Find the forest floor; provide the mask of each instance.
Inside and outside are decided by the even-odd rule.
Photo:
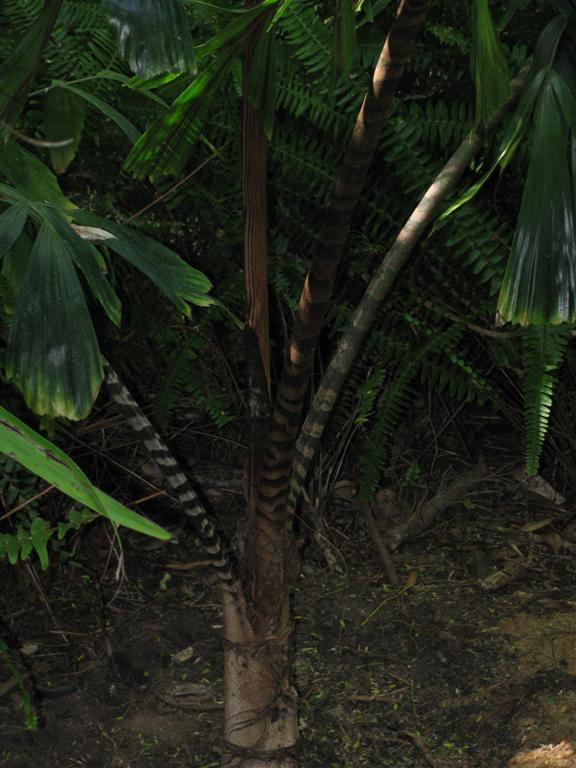
[[[346,471],[323,507],[336,567],[330,570],[317,543],[308,547],[295,596],[295,677],[299,695],[303,766],[310,768],[576,768],[576,518],[574,500],[550,499],[548,485],[526,488],[514,473],[522,462],[516,436],[501,434],[482,443],[483,456],[490,455],[490,475],[440,514],[433,525],[392,554],[400,586],[391,588],[375,547],[355,510]],[[223,713],[221,619],[216,589],[200,553],[183,533],[179,543],[150,548],[135,534],[125,537],[121,548],[104,523],[87,526],[70,545],[74,556],[62,564],[55,555],[47,572],[32,564],[16,569],[2,565],[0,604],[3,617],[33,676],[40,722],[36,731],[25,730],[18,689],[11,671],[0,658],[0,768],[209,768],[218,766]],[[456,429],[433,446],[432,457],[413,484],[389,481],[388,490],[372,508],[378,525],[385,531],[387,510],[413,510],[457,474],[469,470],[476,462],[462,457]],[[220,524],[225,525],[239,506],[239,488],[219,491]],[[423,439],[413,429],[400,461]]]

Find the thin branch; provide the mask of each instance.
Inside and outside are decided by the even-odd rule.
[[[165,192],[157,197],[141,209],[133,214],[122,222],[123,224],[127,224],[139,217],[150,209],[169,197],[185,184],[197,173],[215,158],[225,147],[229,142],[228,140],[218,152],[211,155],[207,158],[191,172]]]

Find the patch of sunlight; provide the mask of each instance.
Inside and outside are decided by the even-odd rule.
[[[549,744],[541,746],[535,749],[525,750],[516,754],[508,763],[507,768],[576,768],[576,742],[563,741],[556,744]]]

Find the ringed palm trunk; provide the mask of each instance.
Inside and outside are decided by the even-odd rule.
[[[291,535],[286,503],[292,457],[316,346],[331,294],[334,275],[349,235],[352,217],[363,189],[367,171],[376,150],[382,125],[390,107],[407,58],[414,46],[417,32],[426,15],[428,0],[401,0],[396,18],[387,37],[370,86],[354,127],[318,239],[318,243],[303,290],[262,457],[253,449],[249,485],[257,493],[248,492],[248,523],[245,589],[241,596],[224,593],[225,651],[225,739],[222,764],[228,768],[296,768],[298,739],[295,692],[291,686],[289,664],[292,627],[289,605],[291,576],[288,572],[292,559],[290,551]],[[257,150],[253,156],[261,160],[251,168],[244,164],[245,207],[250,198],[253,204],[265,194],[265,166]],[[261,351],[264,336],[254,324],[253,332]],[[258,307],[251,304],[256,294],[248,295],[248,304],[260,318]],[[244,130],[257,115],[245,113]],[[245,143],[258,138],[258,130],[253,134],[245,134]],[[261,367],[264,371],[267,357],[260,352]],[[262,278],[262,261],[254,273]],[[266,220],[256,212],[253,222]],[[255,240],[262,243],[261,232]]]
[[[297,741],[297,724],[294,698],[287,689],[287,667],[289,637],[274,639],[258,621],[255,607],[242,591],[235,596],[223,591],[224,607],[225,667],[225,730],[222,765],[229,768],[294,768],[297,764],[294,747]],[[263,451],[268,434],[270,365],[269,360],[269,328],[267,264],[267,146],[261,111],[247,98],[247,82],[255,46],[267,20],[264,14],[248,28],[244,41],[243,166],[244,232],[244,262],[247,318],[246,339],[250,436],[246,489],[246,510],[249,531],[253,526]],[[247,543],[248,556],[253,559],[259,556],[253,549],[253,541],[249,537]],[[247,0],[248,7],[254,4],[253,0]]]

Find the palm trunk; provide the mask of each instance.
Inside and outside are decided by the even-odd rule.
[[[381,127],[391,103],[407,58],[414,45],[417,31],[425,16],[428,0],[402,0],[397,16],[388,36],[370,88],[358,117],[319,237],[318,245],[303,292],[294,332],[289,348],[259,474],[260,480],[253,510],[249,514],[246,604],[225,594],[225,741],[222,765],[229,768],[295,768],[298,764],[296,752],[298,741],[295,695],[290,685],[289,664],[292,627],[289,608],[290,578],[287,571],[290,561],[289,545],[291,541],[286,518],[286,500],[291,461],[316,343],[321,329],[336,267],[348,237],[352,215],[360,196],[368,168],[377,146]]]
[[[296,751],[298,736],[295,696],[290,688],[287,674],[290,636],[268,637],[250,622],[245,604],[224,594],[225,634],[225,732],[222,759],[222,768],[297,768],[298,763]]]
[[[258,621],[255,607],[240,594],[232,595],[223,590],[225,655],[225,722],[222,766],[229,768],[294,768],[297,764],[294,749],[298,736],[295,701],[288,687],[287,665],[290,634],[274,634]],[[267,19],[266,15],[258,18],[248,29],[244,41],[243,172],[244,221],[245,225],[244,252],[247,319],[246,347],[249,395],[250,449],[246,488],[248,528],[247,552],[252,562],[260,556],[249,533],[254,530],[254,519],[263,450],[267,439],[269,412],[269,332],[267,266],[267,147],[261,111],[247,99],[247,82],[255,46]],[[284,605],[285,620],[282,626],[288,626],[287,601]],[[253,6],[253,0],[248,0],[246,6]]]
[[[368,169],[377,146],[382,125],[390,107],[407,59],[414,46],[417,32],[424,20],[429,0],[402,0],[396,18],[387,37],[370,86],[358,116],[319,236],[317,248],[304,286],[271,422],[270,433],[262,465],[261,478],[255,514],[253,535],[255,556],[251,562],[252,598],[259,621],[269,634],[289,633],[286,621],[289,586],[287,580],[288,548],[286,502],[293,450],[300,425],[302,410],[315,350],[330,296],[335,271],[349,234],[352,216],[361,194]]]

